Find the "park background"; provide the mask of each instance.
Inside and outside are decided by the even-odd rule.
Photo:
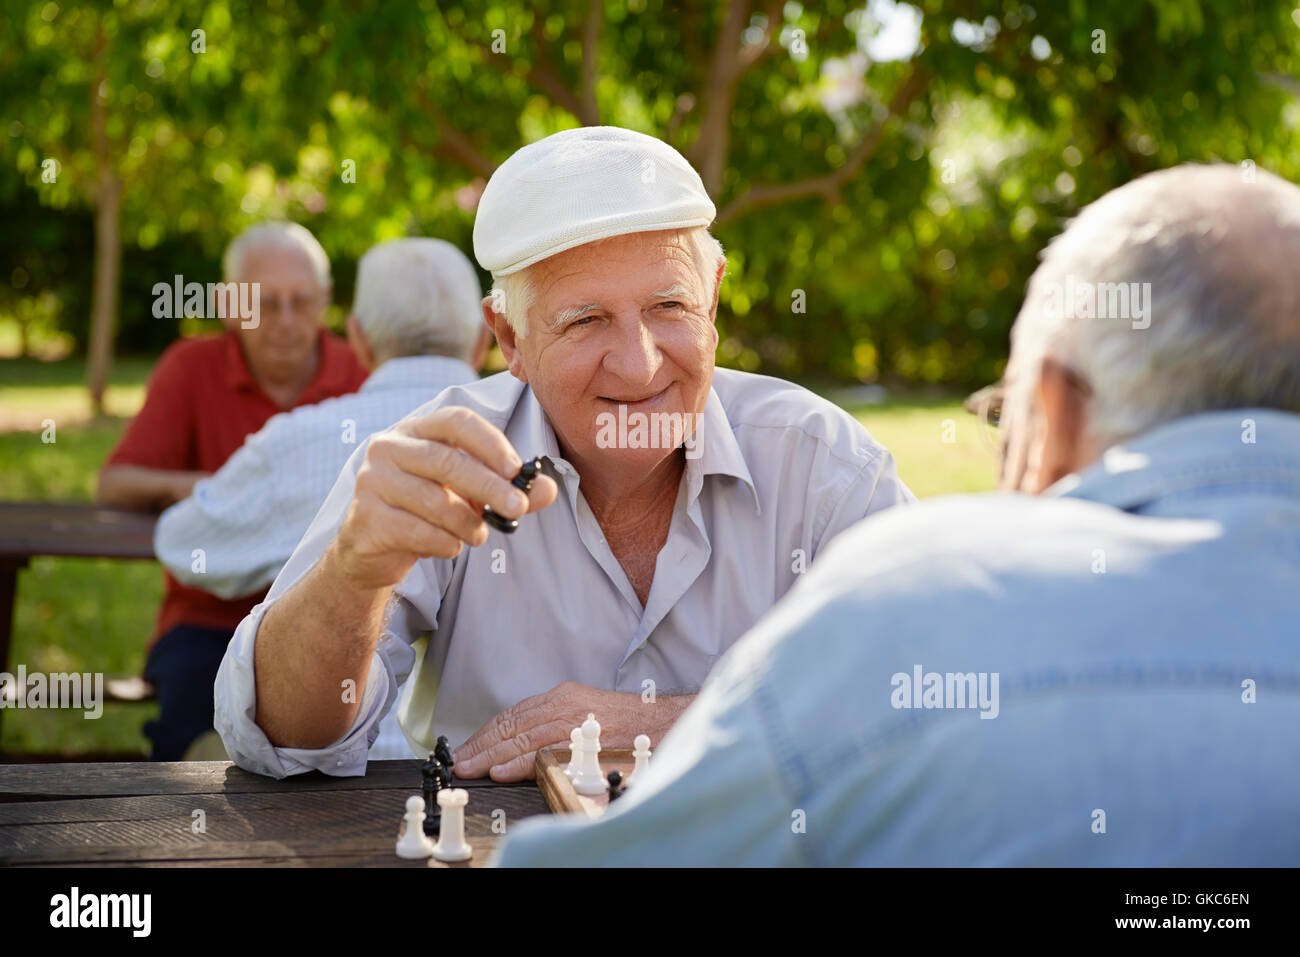
[[[962,413],[961,395],[1001,374],[1012,320],[1040,250],[1083,205],[1140,174],[1184,162],[1222,162],[1300,177],[1300,10],[1291,2],[1227,0],[777,3],[572,0],[538,3],[149,0],[0,3],[0,500],[90,501],[97,470],[141,401],[153,360],[175,337],[218,328],[216,320],[154,318],[155,282],[219,280],[221,249],[241,229],[264,218],[291,218],[312,229],[332,258],[335,295],[328,322],[341,330],[361,253],[376,242],[405,235],[441,236],[470,253],[474,205],[491,170],[519,146],[575,124],[625,125],[668,140],[695,164],[720,211],[714,231],[728,251],[729,273],[720,293],[718,364],[795,379],[844,404],[895,454],[902,476],[920,496],[990,489],[995,448],[987,429]],[[38,558],[21,575],[11,660],[33,671],[138,674],[163,584],[156,563]],[[6,711],[0,753],[147,754],[141,727],[153,704],[109,704],[98,722],[62,711]]]

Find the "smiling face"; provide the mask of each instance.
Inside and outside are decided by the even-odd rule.
[[[628,234],[567,250],[530,267],[535,292],[524,337],[516,337],[503,317],[489,311],[491,299],[485,300],[485,310],[514,376],[529,383],[548,416],[566,457],[580,469],[593,468],[615,477],[648,473],[675,453],[673,448],[602,447],[610,443],[598,440],[602,423],[624,406],[630,423],[636,413],[674,413],[691,416],[704,410],[712,380],[716,344],[716,281],[706,286],[697,271],[688,235],[681,230]]]

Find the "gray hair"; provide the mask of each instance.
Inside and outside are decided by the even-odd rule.
[[[1145,175],[1089,205],[1047,249],[1014,325],[1009,405],[1021,414],[1028,408],[1042,359],[1051,356],[1083,376],[1093,388],[1088,407],[1088,430],[1104,444],[1116,443],[1171,420],[1204,411],[1246,407],[1266,407],[1300,412],[1300,230],[1300,188],[1266,172],[1223,165],[1189,165]]]
[[[495,275],[491,294],[493,309],[499,313],[503,311],[512,330],[520,337],[526,336],[528,327],[527,316],[534,303],[536,292],[530,272],[533,267],[529,267],[502,277]],[[719,241],[704,227],[694,227],[686,230],[686,237],[692,253],[692,258],[704,289],[709,293],[710,301],[715,290],[714,279],[719,265],[725,262],[725,253]]]
[[[280,249],[295,249],[307,255],[318,283],[323,290],[331,286],[330,262],[326,252],[311,232],[299,224],[291,222],[267,222],[249,227],[239,234],[227,247],[223,255],[223,277],[226,282],[242,282],[246,257],[251,250]]]
[[[484,324],[481,308],[482,290],[478,275],[468,258],[453,244],[433,238],[403,238],[375,245],[359,261],[353,311],[376,358],[382,360],[405,356],[442,355],[470,361]]]

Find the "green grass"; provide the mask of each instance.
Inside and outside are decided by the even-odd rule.
[[[87,502],[93,500],[97,472],[116,442],[124,427],[126,419],[103,419],[78,425],[56,426],[52,443],[43,442],[40,430],[0,432],[0,462],[4,463],[0,476],[0,500]]]
[[[80,360],[42,361],[34,359],[0,359],[0,430],[40,428],[41,420],[52,418],[56,425],[56,432],[66,424],[82,424],[90,418],[92,409],[85,383],[85,363]],[[146,380],[153,364],[152,359],[128,358],[114,361],[105,398],[107,414],[129,418],[142,404]]]
[[[996,449],[991,431],[956,400],[918,400],[911,402],[896,401],[877,406],[853,407],[849,409],[879,443],[883,444],[893,455],[902,479],[918,497],[924,498],[947,494],[989,491],[994,487],[997,462]]]
[[[155,562],[37,558],[20,574],[10,672],[23,662],[29,671],[139,674],[163,589],[160,567]],[[84,363],[73,360],[48,363],[25,360],[0,361],[0,500],[53,501],[92,501],[96,473],[125,426],[126,418],[91,419],[83,383]],[[980,434],[982,427],[952,399],[894,399],[882,405],[849,407],[875,438],[893,452],[901,477],[919,497],[991,489],[995,462],[992,444]],[[140,731],[144,722],[157,714],[157,704],[108,703],[100,720],[85,720],[78,711],[4,709],[0,723],[0,751],[7,754],[113,752],[147,754],[149,744]],[[130,416],[139,408],[150,363],[131,359],[115,363],[109,406],[119,416]],[[41,442],[40,419],[55,418],[55,442]],[[17,430],[2,423],[18,414],[27,415]]]

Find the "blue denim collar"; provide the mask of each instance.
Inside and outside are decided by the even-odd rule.
[[[1278,494],[1300,498],[1300,415],[1266,408],[1246,408],[1195,414],[1162,425],[1107,450],[1098,462],[1055,483],[1043,494],[1081,498],[1106,504],[1125,510],[1136,510],[1155,500],[1181,492],[1240,486],[1267,487]]]

